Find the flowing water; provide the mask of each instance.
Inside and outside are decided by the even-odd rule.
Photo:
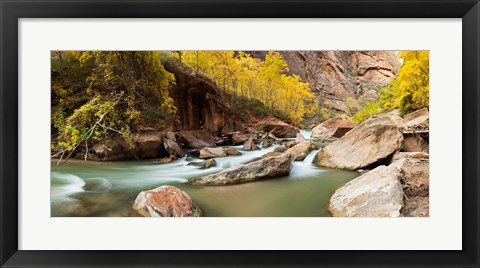
[[[269,151],[273,151],[276,146],[248,152],[241,151],[241,146],[236,146],[243,155],[216,158],[217,165],[209,169],[203,169],[193,166],[186,166],[190,162],[199,162],[203,160],[186,157],[167,164],[154,164],[150,161],[95,162],[70,160],[67,164],[57,165],[52,160],[51,185],[51,215],[55,217],[62,216],[134,216],[131,210],[133,202],[140,191],[152,189],[162,185],[173,185],[187,192],[191,197],[202,209],[207,216],[329,216],[327,210],[329,199],[336,189],[357,176],[357,172],[320,168],[312,165],[316,152],[312,152],[303,162],[294,162],[290,175],[282,177],[237,185],[225,186],[194,186],[187,184],[187,179],[218,172],[227,168],[239,165],[261,156]]]
[[[311,131],[313,130],[309,129],[301,129],[300,132],[306,139],[310,139],[311,137]]]

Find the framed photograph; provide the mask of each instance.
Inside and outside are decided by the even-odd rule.
[[[189,266],[251,267],[260,266],[408,266],[479,267],[478,229],[479,159],[479,25],[480,5],[477,0],[461,1],[267,1],[257,2],[239,1],[42,1],[2,1],[0,121],[1,221],[0,267]]]

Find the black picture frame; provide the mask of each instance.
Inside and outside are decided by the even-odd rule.
[[[1,40],[0,142],[0,195],[1,201],[0,222],[1,226],[0,267],[91,267],[100,266],[123,267],[137,266],[162,267],[191,267],[195,266],[236,267],[284,266],[315,267],[365,267],[369,266],[388,267],[479,267],[479,150],[479,115],[480,37],[479,32],[480,5],[478,0],[339,0],[335,1],[325,0],[298,1],[292,0],[222,0],[176,0],[111,1],[77,0],[17,0],[0,0]],[[462,81],[463,85],[462,92],[462,155],[463,161],[462,194],[462,244],[463,250],[457,251],[38,251],[18,250],[18,108],[18,18],[121,18],[125,17],[138,18],[223,18],[227,17],[244,18],[462,18]]]

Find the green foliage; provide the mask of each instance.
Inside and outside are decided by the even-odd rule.
[[[380,114],[383,110],[383,108],[381,102],[376,101],[378,102],[366,102],[363,109],[357,112],[352,118],[353,121],[358,122],[362,122],[366,120],[370,117],[374,115]]]
[[[174,83],[174,76],[163,68],[158,52],[145,52],[123,51],[119,52],[103,51],[90,51],[86,52],[76,52],[69,55],[75,64],[75,68],[81,70],[89,70],[89,75],[84,77],[85,81],[81,84],[85,87],[77,93],[60,87],[56,89],[56,97],[59,101],[52,107],[52,117],[53,125],[59,132],[57,149],[73,150],[76,144],[87,139],[94,141],[104,140],[114,136],[122,136],[127,143],[131,144],[130,136],[132,128],[144,120],[154,119],[160,121],[174,118],[176,111],[172,98],[169,96],[168,87]],[[81,94],[85,101],[73,109],[66,109],[65,106],[72,97],[78,98]],[[52,59],[52,68],[57,63]],[[52,77],[52,81],[58,82],[57,78]],[[145,118],[149,115],[153,118]]]

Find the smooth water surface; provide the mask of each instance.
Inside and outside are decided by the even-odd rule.
[[[227,168],[245,163],[275,149],[275,146],[255,151],[246,152],[241,150],[241,145],[236,147],[244,155],[216,158],[217,165],[209,169],[203,169],[193,166],[186,166],[190,162],[200,162],[204,160],[186,157],[167,164],[154,164],[150,161],[92,162],[76,161],[70,161],[66,164],[57,165],[52,160],[51,185],[51,216],[134,216],[131,210],[135,198],[140,191],[152,189],[162,185],[173,185],[187,192],[191,197],[201,208],[206,216],[329,216],[327,210],[329,199],[335,190],[358,175],[356,172],[320,168],[312,165],[316,152],[311,153],[303,162],[294,162],[292,170],[289,176],[269,179],[245,184],[226,186],[193,186],[186,183],[188,179],[208,174],[215,173]]]

